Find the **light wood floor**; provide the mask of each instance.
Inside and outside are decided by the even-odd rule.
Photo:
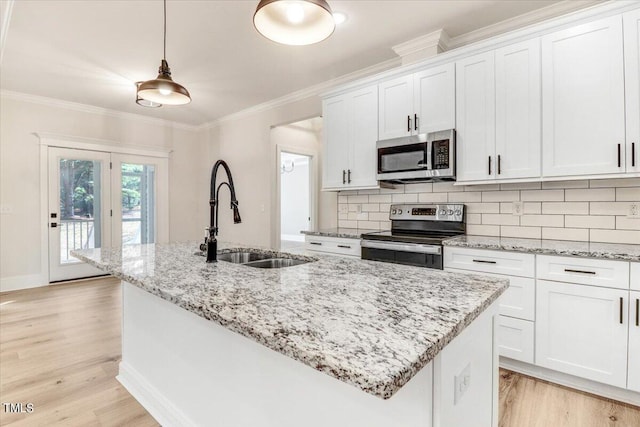
[[[8,293],[0,295],[0,402],[30,402],[34,404],[34,412],[30,414],[7,414],[0,405],[0,426],[158,426],[156,422],[128,393],[115,378],[121,353],[120,336],[121,291],[117,279],[103,279]],[[500,427],[640,427],[640,409],[537,380],[502,369],[500,385]]]

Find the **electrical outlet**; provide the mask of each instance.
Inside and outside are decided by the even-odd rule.
[[[632,203],[629,205],[629,209],[628,216],[630,218],[640,218],[640,203]]]
[[[339,213],[348,214],[348,205],[346,204],[340,204],[339,207]]]
[[[519,201],[512,203],[512,214],[515,216],[522,216],[523,212],[523,202]]]
[[[462,398],[465,393],[468,389],[470,385],[470,362],[460,374],[454,377],[454,405],[457,405]]]

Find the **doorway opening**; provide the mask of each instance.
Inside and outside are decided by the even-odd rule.
[[[301,232],[311,230],[311,217],[312,201],[311,197],[312,167],[312,156],[281,151],[280,156],[280,173],[281,177],[280,194],[281,213],[280,224],[281,249],[288,249],[302,245],[304,241],[304,236]]]

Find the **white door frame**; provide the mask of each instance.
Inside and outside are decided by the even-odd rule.
[[[282,152],[307,156],[310,158],[309,169],[309,176],[310,174],[309,185],[310,211],[311,219],[310,226],[312,230],[317,229],[318,219],[318,194],[317,189],[318,175],[318,153],[293,145],[277,143],[276,148],[274,171],[276,187],[275,192],[275,203],[272,224],[273,235],[271,237],[273,247],[280,250],[281,240],[281,178],[280,169]]]
[[[158,149],[154,147],[142,148],[123,145],[119,141],[114,141],[79,137],[40,132],[33,134],[39,138],[40,152],[40,236],[41,262],[40,283],[45,284],[49,284],[49,252],[48,248],[49,236],[48,199],[49,195],[48,176],[48,147],[72,148],[111,153],[119,153],[141,155],[153,157],[168,158],[172,150],[162,149]]]

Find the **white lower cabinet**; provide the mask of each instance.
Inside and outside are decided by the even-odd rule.
[[[305,235],[305,249],[309,251],[320,252],[343,256],[357,257],[361,257],[361,250],[360,239],[346,238],[342,238],[325,236]]]
[[[499,316],[498,342],[499,354],[502,356],[528,363],[534,364],[534,322],[505,316]]]
[[[627,382],[627,371],[628,307],[629,291],[580,285],[572,283],[560,283],[543,280],[537,280],[537,299],[535,345],[535,360],[537,365],[576,376],[624,388]]]
[[[630,296],[629,313],[631,319],[629,323],[629,340],[628,363],[628,379],[627,388],[640,393],[640,292],[631,291]]]

